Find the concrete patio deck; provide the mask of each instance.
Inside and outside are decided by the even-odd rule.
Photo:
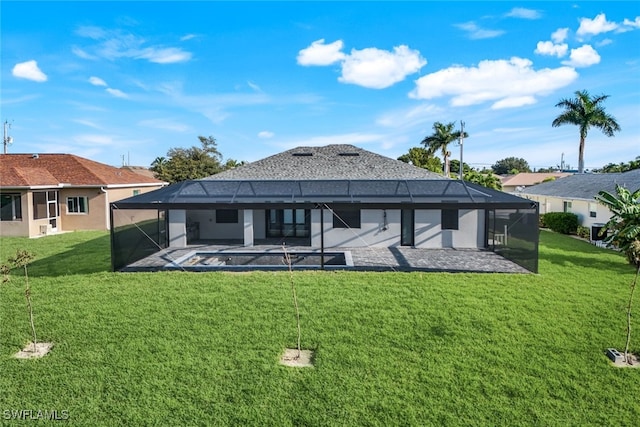
[[[338,269],[356,271],[422,271],[439,272],[530,273],[528,270],[493,252],[486,250],[462,249],[425,249],[405,247],[377,248],[355,248],[342,247],[338,248],[326,248],[325,252],[350,252],[353,262],[353,266],[332,266],[326,269],[334,270]],[[172,248],[165,249],[129,265],[120,271],[126,272],[167,270],[166,266],[187,255],[192,252],[252,252],[259,253],[282,252],[282,246],[268,245],[262,245],[247,247],[240,245],[213,245],[201,244],[176,249]],[[284,264],[280,267],[276,266],[267,268],[250,266],[217,266],[206,271],[236,271],[269,270],[287,268]],[[307,246],[286,246],[287,251],[291,253],[300,252],[312,252],[319,255],[321,250],[311,248]]]

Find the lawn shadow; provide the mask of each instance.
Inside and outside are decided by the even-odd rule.
[[[36,254],[35,260],[29,265],[28,270],[29,276],[36,277],[54,277],[67,275],[86,274],[111,271],[110,235],[106,234],[104,236],[71,244],[67,250],[50,256],[40,257]]]
[[[633,270],[633,267],[627,263],[626,258],[623,253],[614,251],[610,249],[599,248],[586,241],[576,239],[566,236],[562,239],[553,239],[546,242],[546,246],[555,250],[552,252],[541,251],[539,255],[540,262],[545,262],[563,267],[572,265],[576,267],[611,271],[615,273],[626,274]],[[562,251],[559,254],[557,250]]]

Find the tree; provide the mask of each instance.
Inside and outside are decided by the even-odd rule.
[[[433,153],[440,150],[442,154],[444,163],[444,175],[448,177],[450,173],[449,160],[451,153],[448,149],[449,144],[460,139],[460,137],[467,138],[468,136],[467,132],[454,131],[455,122],[452,122],[445,124],[436,121],[433,126],[434,133],[431,135],[424,138],[421,143]]]
[[[460,161],[456,159],[452,159],[450,162],[450,173],[453,174],[459,174],[460,170]],[[465,174],[471,171],[473,169],[465,162],[463,162],[463,173]]]
[[[218,150],[216,140],[211,136],[207,137],[199,136],[201,147],[181,148],[171,148],[167,153],[167,158],[163,157],[157,157],[151,165],[150,169],[158,179],[172,183],[186,180],[203,178],[220,172],[224,169],[221,163],[222,155]]]
[[[502,190],[502,184],[499,177],[494,174],[492,170],[488,170],[478,171],[472,169],[464,173],[464,180],[470,182],[478,184],[488,188],[496,189],[497,190]]]
[[[638,156],[633,160],[629,161],[628,163],[622,162],[618,164],[609,163],[602,168],[593,170],[594,172],[603,173],[613,173],[624,172],[637,169],[640,169],[640,156]]]
[[[632,193],[626,188],[616,185],[617,196],[605,191],[600,191],[595,198],[612,212],[612,216],[603,229],[607,230],[607,237],[603,240],[607,243],[613,243],[625,253],[630,264],[636,265],[636,273],[632,283],[627,308],[627,335],[624,354],[625,360],[628,364],[632,362],[628,354],[631,335],[631,313],[634,293],[640,271],[640,188]]]
[[[32,303],[31,296],[31,289],[28,276],[28,265],[34,260],[34,254],[26,250],[18,249],[13,257],[9,258],[9,264],[4,264],[0,266],[0,270],[4,276],[3,279],[5,282],[9,280],[8,276],[12,268],[22,268],[24,272],[25,282],[25,297],[27,305],[27,310],[29,315],[29,319],[33,340],[32,350],[37,352],[37,342]]]
[[[495,174],[501,175],[524,172],[532,172],[526,160],[522,158],[509,157],[498,161],[491,167]]]
[[[599,128],[606,136],[613,137],[615,132],[620,131],[620,127],[614,117],[606,113],[602,103],[610,96],[606,95],[592,96],[585,90],[575,92],[575,98],[560,100],[555,106],[564,108],[563,112],[553,120],[552,126],[557,127],[566,124],[572,124],[579,127],[580,140],[579,145],[579,158],[578,173],[584,173],[584,154],[585,142],[588,132],[591,127]]]
[[[413,147],[409,149],[408,153],[404,154],[396,159],[400,161],[411,164],[414,166],[432,171],[438,173],[442,173],[442,163],[439,158],[435,157],[431,151],[423,147]]]

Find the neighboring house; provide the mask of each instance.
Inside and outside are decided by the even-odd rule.
[[[159,180],[69,154],[0,154],[0,236],[25,236],[32,237],[64,231],[85,230],[106,230],[110,229],[109,204],[115,201],[161,188],[167,184]]]
[[[616,194],[615,188],[617,184],[634,191],[640,188],[640,169],[621,173],[594,174],[590,173],[576,174],[558,180],[537,185],[524,189],[519,195],[538,202],[540,209],[540,214],[551,212],[571,212],[577,215],[580,225],[587,227],[600,227],[609,220],[612,215],[608,208],[595,200],[595,196],[602,190]]]
[[[515,193],[517,194],[524,189],[531,186],[539,184],[548,179],[550,180],[562,178],[572,175],[571,173],[557,172],[553,172],[551,173],[520,173],[513,175],[508,175],[501,178],[502,187],[502,191],[510,193]]]
[[[349,145],[331,145],[323,147],[299,147],[204,179],[181,182],[156,191],[113,203],[112,255],[114,269],[118,269],[164,248],[183,248],[197,243],[240,244],[248,247],[260,244],[294,244],[315,249],[329,247],[388,247],[445,248],[493,250],[532,271],[537,269],[538,218],[536,204],[523,198],[453,179]],[[141,231],[134,236],[133,229]]]

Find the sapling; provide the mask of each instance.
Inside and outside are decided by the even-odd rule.
[[[293,274],[291,256],[287,251],[285,246],[283,245],[284,256],[284,260],[287,265],[289,270],[290,282],[293,300],[296,315],[297,331],[297,354],[296,359],[300,358],[301,350],[301,334],[300,317],[296,291]]]
[[[34,254],[26,250],[18,249],[16,252],[15,256],[8,259],[10,265],[14,267],[24,269],[25,285],[25,295],[29,317],[33,340],[33,344],[30,351],[37,352],[37,341],[35,329],[31,296],[31,290],[28,278],[28,266],[34,258]],[[8,275],[11,269],[9,265],[3,264],[0,269],[3,275],[3,282],[8,281]]]

